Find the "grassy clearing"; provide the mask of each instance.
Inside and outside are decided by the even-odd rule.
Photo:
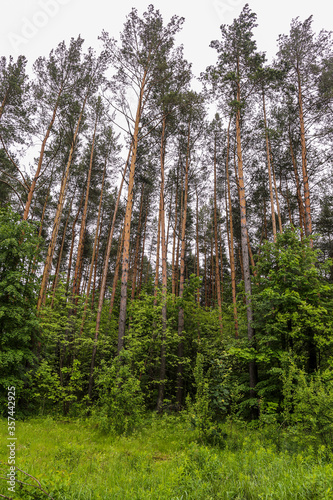
[[[49,418],[35,419],[17,423],[17,434],[16,465],[40,480],[44,488],[57,500],[86,500],[109,499],[153,500],[162,499],[175,500],[196,499],[200,500],[225,499],[241,500],[264,499],[326,500],[333,499],[333,466],[331,456],[323,446],[315,451],[310,447],[301,451],[300,443],[275,432],[253,430],[248,426],[225,424],[223,431],[225,436],[223,447],[207,446],[196,441],[194,431],[190,429],[187,422],[174,416],[166,416],[162,418],[152,417],[134,435],[117,437],[101,434],[97,427],[82,421],[57,421]],[[16,486],[15,499],[33,500],[48,498],[36,489]],[[4,463],[7,459],[7,428],[5,420],[0,420],[1,447],[0,460]],[[3,479],[0,484],[0,494],[10,496]],[[2,467],[2,477],[7,469]]]

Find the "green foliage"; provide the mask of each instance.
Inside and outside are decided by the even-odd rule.
[[[59,375],[52,370],[52,368],[46,360],[43,360],[39,366],[35,373],[31,372],[31,399],[39,405],[39,410],[42,416],[45,412],[45,410],[52,410],[53,406],[61,400],[61,384]]]
[[[60,280],[51,305],[51,297],[49,297],[46,304],[40,312],[40,322],[43,334],[43,343],[40,354],[41,364],[36,373],[31,373],[33,389],[37,395],[39,391],[39,382],[43,377],[36,377],[40,372],[41,368],[47,369],[50,377],[54,377],[54,381],[59,381],[59,384],[49,386],[50,391],[45,397],[45,411],[67,414],[74,416],[86,409],[86,401],[85,390],[88,384],[93,343],[96,322],[92,320],[90,310],[87,315],[85,327],[81,334],[83,307],[85,296],[79,298],[77,305],[73,304],[72,297],[67,292],[65,283]],[[105,337],[102,333],[98,345],[102,354],[106,351],[111,351],[109,342],[105,342]],[[43,412],[43,405],[38,403],[34,396],[35,406],[39,412]]]
[[[194,373],[196,392],[194,403],[191,403],[189,395],[187,398],[187,416],[192,426],[196,429],[197,437],[200,441],[217,444],[223,442],[224,435],[221,431],[219,424],[224,420],[227,413],[230,401],[230,393],[227,381],[228,375],[224,370],[223,361],[219,359],[214,359],[209,369],[204,374],[204,368],[205,360],[204,355],[198,352]]]
[[[276,244],[268,242],[264,244],[256,266],[257,275],[253,292],[254,324],[257,344],[252,353],[259,366],[260,382],[257,387],[259,396],[276,403],[281,399],[281,388],[280,379],[283,361],[286,353],[290,352],[300,368],[304,368],[308,372],[314,372],[320,366],[325,367],[332,352],[333,332],[332,326],[333,310],[333,287],[325,278],[330,262],[323,263],[318,262],[319,250],[314,249],[309,239],[301,241],[297,232],[292,227],[277,237]]]
[[[114,432],[117,434],[126,434],[131,433],[136,426],[141,422],[144,412],[144,401],[139,380],[131,373],[131,352],[122,349],[121,354],[113,360],[111,364],[101,363],[96,380],[96,384],[99,392],[99,401],[95,408],[94,415],[102,430],[106,432]]]
[[[332,285],[325,280],[326,269],[330,266],[330,260],[324,264],[318,263],[319,250],[313,249],[309,240],[300,241],[297,232],[288,228],[282,235],[278,235],[276,244],[268,242],[264,245],[256,267],[257,272],[254,307],[255,311],[255,329],[262,334],[261,343],[268,342],[271,346],[275,342],[279,342],[282,348],[283,335],[287,344],[292,340],[294,344],[308,340],[310,336],[319,347],[326,347],[332,343],[332,322],[331,318],[333,291]]]
[[[214,359],[207,373],[209,382],[209,386],[208,390],[210,402],[210,406],[214,416],[217,421],[223,421],[229,409],[231,397],[231,386],[230,375],[231,367],[227,368],[224,358],[220,358]]]
[[[70,404],[72,408],[75,407],[79,396],[82,397],[83,375],[80,368],[81,363],[78,359],[74,359],[71,368],[63,367],[61,370],[63,378],[67,376],[67,383],[63,390],[63,399],[64,403]]]
[[[39,334],[39,323],[36,313],[36,304],[38,293],[38,280],[33,270],[39,263],[39,248],[41,243],[37,235],[36,226],[26,221],[22,221],[20,215],[15,213],[9,208],[0,208],[0,368],[0,399],[2,408],[6,396],[7,386],[15,386],[17,394],[20,398],[27,379],[27,372],[29,368],[35,361],[35,356]]]
[[[106,500],[116,498],[140,500],[176,500],[187,498],[199,500],[256,499],[285,500],[331,500],[333,477],[332,455],[325,454],[322,445],[318,450],[304,449],[305,441],[300,437],[299,450],[289,451],[291,436],[286,435],[284,430],[280,428],[281,444],[279,450],[270,437],[248,425],[227,422],[221,425],[225,436],[223,448],[195,442],[195,431],[191,431],[180,416],[155,416],[145,420],[135,434],[128,436],[105,435],[90,422],[67,420],[61,421],[49,418],[26,420],[20,424],[20,468],[37,478],[44,489],[56,500],[82,500],[93,499]],[[27,491],[39,498],[45,498],[35,488],[23,486],[16,488],[14,499],[32,500]],[[3,446],[0,451],[1,471],[6,473],[7,450]],[[0,480],[0,494],[8,495],[6,481]],[[6,436],[6,420],[0,420],[0,436]]]
[[[189,415],[191,424],[196,428],[197,432],[198,438],[204,440],[208,440],[212,432],[212,413],[209,407],[209,390],[208,381],[205,377],[203,367],[204,360],[202,354],[198,353],[197,358],[196,365],[194,369],[194,374],[196,389],[195,404],[191,404],[189,396],[187,400],[187,408]]]
[[[59,413],[66,407],[71,408],[71,414],[75,415],[76,411],[80,409],[84,401],[81,396],[83,380],[83,375],[80,369],[80,361],[75,358],[70,368],[64,366],[61,370],[61,376],[50,366],[47,360],[42,360],[36,371],[30,371],[30,379],[30,399],[41,415],[54,412]],[[67,380],[65,385],[64,383],[65,376]],[[81,401],[78,403],[79,395]]]
[[[162,310],[161,293],[159,290],[156,297],[141,292],[140,300],[132,301],[129,307],[129,313],[130,319],[129,328],[125,335],[125,344],[126,348],[131,354],[131,365],[133,373],[136,377],[140,378],[142,390],[147,408],[155,408],[158,390],[161,346],[162,338]],[[166,355],[166,362],[169,369],[170,377],[166,378],[165,382],[166,394],[166,399],[173,394],[173,387],[170,387],[174,381],[173,375],[176,371],[177,362],[178,358],[175,354],[179,340],[178,334],[175,327],[177,320],[178,310],[172,296],[168,294],[167,299],[167,304],[168,316],[166,328],[164,335],[164,340]]]
[[[284,419],[287,424],[294,427],[298,437],[302,436],[304,441],[306,437],[308,444],[318,444],[318,442],[332,448],[333,438],[333,372],[327,369],[323,373],[319,372],[311,375],[307,375],[304,370],[298,369],[294,363],[290,363],[289,367],[283,374],[283,390],[284,402],[283,400]]]

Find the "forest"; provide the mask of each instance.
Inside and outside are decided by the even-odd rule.
[[[85,47],[82,36],[58,44],[47,57],[38,57],[29,72],[25,56],[0,58],[0,421],[2,443],[17,429],[16,472],[11,491],[5,481],[9,466],[6,444],[0,454],[0,497],[27,499],[260,499],[333,499],[333,228],[332,153],[333,57],[331,32],[312,30],[312,17],[291,19],[290,33],[278,36],[276,56],[269,65],[265,53],[258,51],[254,35],[257,17],[247,3],[231,25],[222,25],[220,39],[210,42],[217,62],[196,76],[176,40],[185,19],[176,15],[166,22],[152,4],[141,17],[134,7],[127,16],[118,40],[104,30],[98,40],[100,50]]]

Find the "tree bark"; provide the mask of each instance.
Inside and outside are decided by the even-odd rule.
[[[220,279],[219,264],[218,237],[217,218],[217,182],[216,165],[217,161],[216,148],[216,135],[214,138],[214,229],[215,251],[215,272],[216,290],[218,306],[219,316],[219,320],[220,334],[223,335],[222,310],[221,293],[221,289],[220,285],[221,283]]]
[[[143,208],[144,196],[144,184],[142,184],[140,207],[138,225],[136,240],[136,245],[134,259],[133,271],[132,282],[132,286],[131,299],[133,300],[135,296],[136,286],[137,273],[138,269],[139,253],[141,237],[142,217]]]
[[[207,276],[207,256],[206,239],[206,235],[205,233],[204,244],[204,288],[205,304],[205,308],[209,307],[208,306],[208,295]]]
[[[214,304],[214,274],[213,270],[214,266],[213,260],[214,262],[213,255],[213,231],[211,231],[210,238],[210,267],[209,288],[209,300],[208,307],[213,306]],[[212,230],[213,228],[213,223],[212,225]]]
[[[154,292],[154,306],[156,306],[157,302],[158,283],[159,281],[159,270],[160,264],[159,266],[160,245],[160,237],[161,223],[160,225],[161,217],[161,206],[162,202],[161,197],[161,193],[160,196],[159,208],[158,217],[157,233],[156,248],[156,258],[155,271]]]
[[[138,298],[140,297],[142,284],[143,279],[144,265],[144,255],[145,251],[146,233],[147,228],[148,210],[148,204],[149,200],[147,198],[147,204],[145,218],[144,226],[143,239],[141,257],[140,268],[140,272],[138,290]]]
[[[39,226],[39,229],[38,236],[41,237],[44,222],[45,214],[47,206],[49,196],[52,183],[53,179],[51,174],[51,179],[48,188],[43,207],[42,214]],[[33,263],[31,269],[31,274],[35,274],[35,268],[37,255],[35,255],[33,261]],[[40,245],[38,242],[37,251]]]
[[[184,194],[182,216],[181,239],[180,273],[179,290],[179,297],[182,298],[183,296],[185,280],[185,236],[187,212],[188,188],[189,169],[190,159],[190,138],[191,124],[189,120],[188,128],[185,175]],[[182,306],[180,306],[178,316],[178,335],[180,339],[178,346],[177,388],[177,404],[180,409],[182,404],[183,394],[183,360],[182,362],[184,347],[182,338],[184,327],[184,310]]]
[[[134,175],[135,171],[137,151],[139,138],[139,125],[141,117],[144,93],[147,75],[147,69],[146,67],[143,77],[141,85],[139,99],[136,116],[133,137],[133,141],[131,162],[129,178],[127,202],[125,216],[125,232],[123,252],[122,267],[121,294],[119,319],[118,340],[118,355],[124,347],[124,340],[126,321],[127,291],[127,287],[129,266],[130,234],[133,199]]]
[[[248,338],[251,344],[253,343],[254,337],[254,333],[252,325],[252,303],[251,296],[252,294],[249,259],[248,234],[246,212],[246,201],[244,180],[243,171],[243,166],[241,140],[240,108],[238,105],[236,112],[236,133],[237,149],[238,171],[239,192],[240,204],[241,228],[241,243],[244,278],[244,282],[247,313],[247,324]],[[250,361],[249,366],[250,388],[250,396],[255,397],[256,373],[255,361]],[[237,99],[239,106],[241,101],[240,94],[239,71],[239,67],[238,65],[237,78]],[[236,64],[240,64],[238,60]]]
[[[276,225],[274,198],[273,192],[272,177],[270,157],[270,150],[269,145],[268,134],[266,114],[265,99],[265,94],[263,89],[262,92],[263,108],[264,122],[265,134],[266,144],[267,166],[268,170],[269,186],[270,197],[271,207],[272,227],[273,233],[273,239],[275,243],[277,236]]]
[[[274,165],[272,159],[272,153],[270,149],[271,161],[271,166],[273,177],[274,187],[275,195],[277,210],[278,217],[279,229],[280,234],[284,233],[283,232],[282,222],[280,206],[278,194],[277,184],[276,179]]]
[[[83,331],[85,320],[89,297],[92,278],[94,268],[96,252],[99,238],[99,231],[101,216],[102,202],[104,189],[106,169],[107,163],[107,156],[105,159],[100,197],[96,227],[94,242],[89,274],[87,285],[86,296],[84,306],[82,321],[80,332],[81,336]]]
[[[227,223],[228,225],[228,209],[229,207],[229,223],[230,237],[229,235],[228,226],[227,229],[229,249],[229,254],[231,274],[232,295],[233,307],[234,320],[235,332],[235,337],[238,338],[238,317],[237,310],[236,287],[236,273],[235,268],[234,245],[233,226],[232,205],[230,184],[229,169],[229,160],[230,138],[230,128],[231,116],[230,118],[227,133],[227,141],[226,164],[226,173],[227,187],[228,207],[227,205],[227,199],[226,201]]]
[[[220,263],[221,263],[220,266],[221,272],[220,270],[221,284],[220,288],[221,294],[221,302],[223,305],[224,289],[224,282],[223,263],[223,252],[222,235],[221,226],[219,223],[218,228],[219,247]]]
[[[124,237],[125,233],[123,228],[121,232],[121,236],[118,247],[117,253],[115,270],[113,282],[112,291],[110,300],[109,315],[109,321],[110,321],[113,309],[116,291],[117,286],[118,282],[119,269],[120,267],[121,253],[123,247]]]
[[[298,90],[299,116],[300,124],[301,147],[302,153],[302,169],[303,177],[304,195],[305,217],[305,232],[306,236],[310,236],[312,233],[311,206],[310,205],[310,194],[308,178],[307,165],[307,151],[305,137],[304,115],[303,110],[303,103],[301,82],[301,78],[299,69],[297,66]]]
[[[165,174],[164,170],[165,154],[166,142],[165,138],[166,116],[164,115],[162,127],[161,145],[160,152],[161,178],[161,188],[160,192],[161,206],[160,218],[161,234],[162,265],[162,323],[161,346],[161,360],[159,378],[159,387],[157,405],[157,410],[161,411],[163,403],[165,387],[166,365],[166,348],[165,344],[166,340],[167,320],[167,252],[165,228],[165,209],[164,196]]]
[[[72,265],[72,261],[74,249],[75,235],[76,237],[75,229],[79,216],[80,212],[81,212],[84,195],[84,190],[81,197],[79,206],[74,220],[72,226],[72,237],[71,246],[68,264],[67,274],[66,287],[66,291],[68,292],[70,280],[71,269]]]
[[[289,144],[293,167],[295,178],[296,188],[297,194],[297,198],[299,209],[299,220],[301,235],[302,238],[303,236],[303,227],[305,232],[305,211],[302,197],[299,178],[296,160],[293,147],[290,126],[290,122],[289,125],[288,129],[289,128],[288,132],[289,136]]]
[[[175,196],[175,217],[174,222],[173,239],[172,260],[172,295],[174,296],[176,293],[176,271],[175,252],[176,248],[177,228],[177,224],[178,220],[177,219],[178,215],[177,210],[178,212],[178,192],[179,170],[179,164],[178,162],[177,169],[176,191]],[[178,266],[178,261],[177,264]]]
[[[198,278],[200,275],[200,269],[199,250],[199,209],[198,204],[199,206],[199,200],[197,188],[196,189],[196,273]],[[199,306],[200,304],[200,288],[198,288],[197,291],[197,302]]]
[[[85,201],[83,209],[78,246],[76,264],[74,274],[72,293],[74,302],[77,303],[76,297],[79,293],[80,284],[79,275],[79,269],[82,264],[82,260],[84,244],[84,239],[86,226],[87,212],[89,197],[91,179],[91,175],[93,163],[95,140],[97,126],[98,120],[98,113],[96,110],[96,116],[93,135],[91,148],[90,157],[89,167],[87,180]]]
[[[72,198],[71,199],[67,217],[66,220],[62,238],[61,245],[59,252],[57,264],[55,274],[54,281],[52,287],[53,294],[52,297],[51,305],[51,309],[53,308],[54,300],[57,286],[59,279],[60,265],[61,263],[66,234],[68,222],[71,214],[73,199],[74,201],[75,191],[74,194]]]
[[[95,259],[93,265],[93,275],[94,273],[93,282],[92,292],[91,303],[91,311],[95,310],[94,309],[95,299],[96,285],[97,271],[98,261],[100,246],[101,236],[102,238],[103,218],[104,212],[102,212],[101,216],[101,220],[98,237],[96,251]]]

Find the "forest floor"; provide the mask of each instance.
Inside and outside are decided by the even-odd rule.
[[[316,499],[320,500],[333,499],[333,454],[323,445],[316,447],[300,442],[300,438],[275,427],[256,428],[239,422],[224,424],[220,446],[208,445],[200,442],[184,417],[167,415],[163,417],[150,416],[133,435],[117,437],[101,433],[98,427],[88,421],[45,418],[32,419],[17,422],[15,449],[16,466],[39,480],[42,487],[53,498],[59,500],[92,500],[103,499],[154,500],[161,499],[174,500],[195,499],[199,500],[226,499],[240,500],[257,499],[295,500]],[[3,478],[0,482],[0,497],[28,500],[44,499],[49,498],[36,487],[16,485],[14,494],[8,491]],[[2,478],[9,472],[8,459],[7,420],[0,419],[1,446],[0,450],[1,474]],[[18,472],[17,479],[30,483],[38,483]]]

